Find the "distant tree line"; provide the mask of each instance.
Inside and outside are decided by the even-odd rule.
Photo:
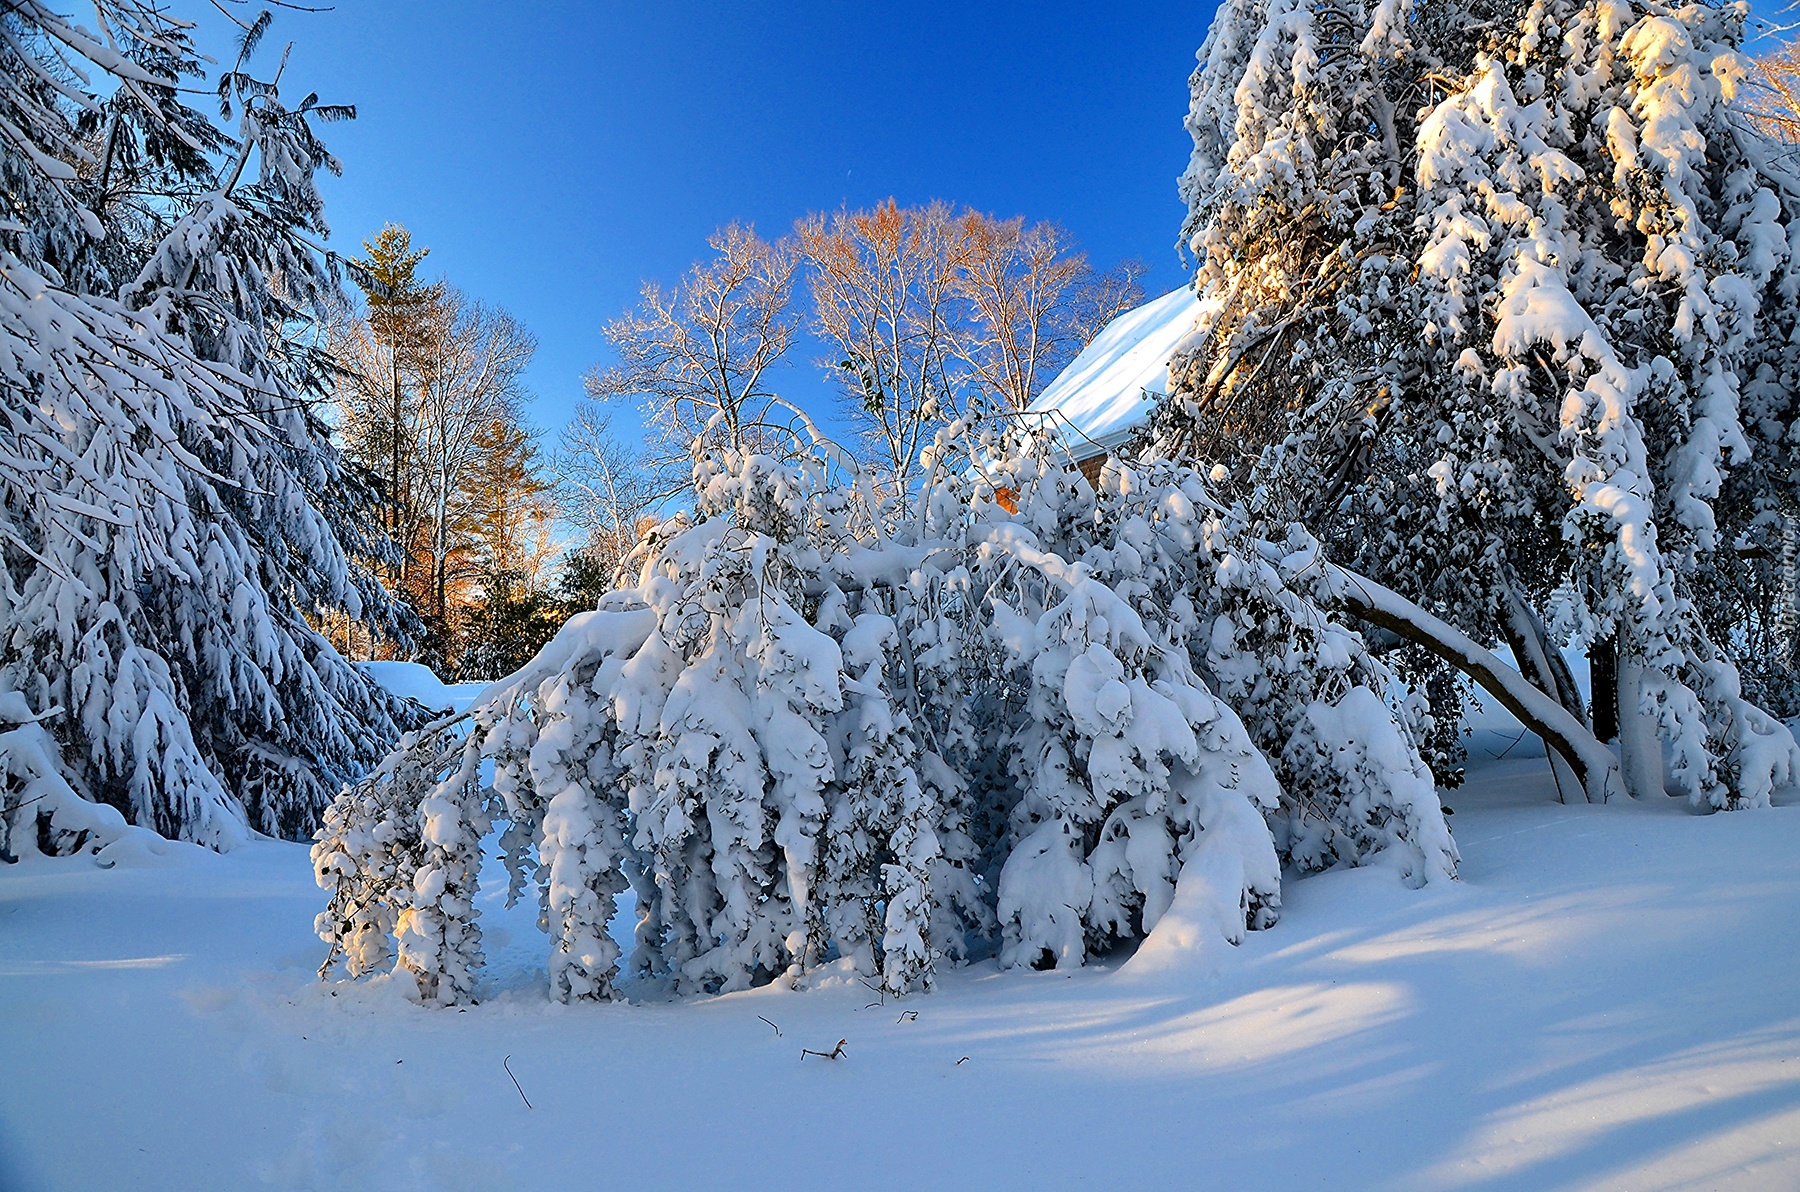
[[[940,202],[904,208],[892,200],[869,209],[811,215],[775,241],[732,223],[709,238],[710,253],[672,287],[646,282],[639,305],[604,328],[618,360],[589,374],[585,401],[546,458],[525,416],[530,400],[522,381],[536,342],[513,317],[419,273],[427,254],[398,223],[381,229],[350,264],[361,307],[343,307],[329,329],[337,376],[334,407],[342,447],[377,496],[373,517],[396,549],[391,560],[373,565],[419,625],[410,643],[372,635],[352,618],[339,617],[328,629],[352,656],[409,656],[449,677],[496,678],[524,664],[573,611],[592,606],[667,502],[687,490],[694,444],[747,441],[781,455],[793,450],[792,408],[779,394],[778,373],[808,341],[818,345],[862,454],[903,494],[914,479],[920,453],[941,424],[971,409],[1020,411],[1111,318],[1143,300],[1137,261],[1097,271],[1056,224],[999,218]],[[613,430],[613,406],[635,404],[649,430],[648,442],[632,443]]]
[[[501,623],[516,631],[516,614],[495,615],[490,603],[542,585],[556,553],[556,508],[534,435],[524,420],[528,397],[521,378],[536,349],[535,340],[509,313],[477,302],[446,281],[425,282],[417,271],[428,250],[414,247],[407,229],[391,223],[368,242],[349,270],[363,299],[361,311],[342,308],[331,325],[330,346],[337,365],[334,410],[345,455],[362,471],[377,499],[370,513],[396,549],[380,572],[389,587],[417,617],[419,632],[410,644],[372,640],[348,619],[333,627],[342,648],[356,655],[405,652],[447,675],[484,674],[493,664],[494,634]]]

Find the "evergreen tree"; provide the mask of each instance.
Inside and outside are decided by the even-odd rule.
[[[496,679],[505,677],[525,664],[552,638],[572,611],[578,611],[543,584],[533,584],[528,577],[512,571],[500,571],[484,579],[484,595],[468,609],[462,627],[462,646],[457,661],[457,674],[468,679]]]
[[[1567,794],[1682,792],[1702,808],[1763,805],[1800,760],[1789,732],[1743,697],[1734,652],[1769,613],[1739,617],[1743,555],[1768,554],[1788,491],[1780,475],[1791,392],[1793,254],[1800,195],[1792,165],[1732,106],[1746,69],[1738,10],[1557,0],[1521,8],[1455,2],[1369,8],[1236,3],[1222,9],[1194,77],[1188,239],[1200,256],[1201,325],[1179,365],[1180,386],[1156,421],[1164,447],[1230,466],[1259,514],[1318,528],[1335,557],[1416,604],[1415,613],[1386,621],[1494,691],[1505,676],[1424,625],[1432,609],[1475,642],[1508,644],[1529,684],[1539,732],[1581,746],[1557,750]],[[1589,650],[1596,681],[1592,719],[1561,656],[1565,644]],[[1612,734],[1621,737],[1623,776],[1579,759]]]
[[[532,432],[518,422],[497,418],[476,433],[477,454],[468,485],[471,497],[469,519],[478,566],[487,574],[513,573],[532,589],[545,587],[545,573],[555,550],[552,530],[558,512]]]
[[[386,531],[397,541],[409,540],[419,503],[412,477],[411,427],[418,419],[417,394],[413,381],[421,360],[429,308],[442,298],[443,284],[423,284],[416,276],[417,267],[430,252],[427,248],[412,249],[410,233],[402,226],[390,223],[363,245],[365,257],[352,263],[350,274],[365,298],[368,348],[340,391],[351,433],[351,453],[372,474],[381,476]]]
[[[268,25],[266,14],[247,27],[237,64],[218,80],[222,113],[237,124],[230,136],[181,103],[182,81],[199,70],[186,26],[150,5],[124,0],[98,5],[99,33],[72,26],[38,2],[15,5],[5,18],[0,173],[10,220],[0,234],[0,509],[7,636],[0,645],[0,689],[17,694],[56,734],[68,787],[162,833],[227,848],[253,830],[292,836],[309,833],[332,794],[378,758],[415,712],[373,685],[313,630],[311,619],[333,610],[390,630],[396,622],[382,587],[356,562],[380,551],[359,522],[364,499],[312,407],[323,395],[325,365],[298,334],[334,290],[326,265],[310,242],[326,232],[313,174],[338,166],[315,137],[314,124],[351,114],[313,99],[288,109],[275,83],[254,78],[243,65]],[[85,84],[65,66],[84,62]]]

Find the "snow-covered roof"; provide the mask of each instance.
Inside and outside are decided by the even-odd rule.
[[[1118,447],[1143,421],[1168,388],[1167,359],[1194,328],[1199,303],[1191,290],[1183,287],[1116,317],[1032,403],[1031,412],[1056,416],[1054,424],[1078,459]]]

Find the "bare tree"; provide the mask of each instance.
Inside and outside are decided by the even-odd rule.
[[[1791,145],[1800,145],[1800,40],[1792,41],[1757,59],[1757,76],[1751,84],[1748,106],[1749,118],[1763,131]]]
[[[1143,261],[1133,258],[1119,262],[1104,272],[1086,271],[1073,289],[1069,313],[1071,340],[1077,353],[1089,343],[1114,319],[1144,303],[1146,296],[1141,280],[1149,268]]]
[[[657,461],[651,454],[633,448],[613,432],[609,417],[598,403],[584,402],[562,433],[560,448],[551,461],[558,488],[559,505],[565,517],[585,533],[586,541],[579,553],[586,566],[610,580],[641,538],[657,506],[681,490],[685,479],[678,463]]]
[[[671,292],[653,281],[643,284],[639,308],[608,323],[604,333],[621,358],[613,367],[591,373],[585,382],[588,394],[599,400],[640,399],[662,460],[686,458],[697,439],[737,446],[763,442],[762,428],[778,398],[768,384],[768,371],[787,357],[800,321],[792,309],[796,259],[791,242],[763,240],[752,229],[734,223],[714,233],[708,241],[715,254],[710,262],[696,263]]]
[[[403,349],[347,305],[335,312],[329,330],[329,349],[338,367],[334,398],[337,429],[347,455],[379,489],[381,527],[397,550],[392,566],[384,569],[390,588],[409,598],[417,562],[414,549],[421,529],[421,493],[416,454],[419,393],[411,357],[417,337],[410,333]]]
[[[429,334],[420,346],[419,406],[415,451],[419,461],[431,586],[432,614],[441,633],[449,634],[449,589],[453,581],[478,576],[479,566],[469,550],[468,522],[477,500],[473,485],[482,456],[483,437],[497,423],[516,427],[523,395],[521,376],[535,352],[535,339],[507,312],[482,306],[449,286],[430,309]]]
[[[815,214],[797,224],[799,250],[809,265],[815,330],[832,351],[826,361],[846,402],[862,425],[865,451],[903,502],[920,454],[940,419],[955,415],[959,401],[951,370],[956,359],[955,327],[958,274],[967,268],[970,229],[948,204],[936,200],[922,207],[902,208],[892,199],[870,210]]]
[[[695,442],[783,453],[792,447],[787,404],[773,390],[770,370],[787,358],[802,325],[794,304],[802,266],[811,301],[811,330],[828,350],[822,360],[861,435],[861,453],[903,505],[921,454],[942,421],[959,415],[970,392],[984,390],[1005,408],[1021,410],[1106,321],[1143,298],[1136,262],[1099,274],[1056,225],[994,218],[939,202],[903,209],[892,199],[869,210],[815,213],[797,224],[794,238],[769,241],[734,223],[709,238],[713,257],[692,267],[673,291],[646,282],[638,308],[606,325],[620,361],[588,375],[587,392],[598,401],[641,399],[654,439],[652,456],[634,459],[611,439],[599,410],[588,411],[571,428],[558,469],[580,472],[569,500],[588,509],[610,509],[615,502],[593,495],[610,482],[592,469],[615,475],[650,468],[649,491],[666,490],[666,464],[686,460]],[[589,534],[612,535],[624,524],[608,513],[603,531],[589,518]]]
[[[971,211],[962,215],[965,248],[960,267],[952,275],[952,290],[967,306],[966,316],[955,321],[954,351],[974,383],[1014,411],[1025,409],[1047,383],[1115,316],[1141,303],[1144,296],[1139,280],[1146,268],[1140,262],[1128,261],[1103,274],[1096,271],[1065,230],[1049,221],[1027,225],[1022,217],[1003,220]]]

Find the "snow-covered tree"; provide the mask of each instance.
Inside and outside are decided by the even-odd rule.
[[[988,591],[1005,602],[995,619],[1030,675],[1027,718],[1009,732],[1020,797],[1011,814],[1020,843],[1007,865],[1021,865],[1026,836],[1047,847],[1053,824],[1062,847],[1092,870],[1093,899],[1063,898],[1085,913],[1092,948],[1149,931],[1173,894],[1175,877],[1214,816],[1227,831],[1266,816],[1261,839],[1241,840],[1244,912],[1252,928],[1273,923],[1279,903],[1277,857],[1303,871],[1386,856],[1414,883],[1455,875],[1456,854],[1416,740],[1420,712],[1412,701],[1385,703],[1398,684],[1351,633],[1312,603],[1319,546],[1297,526],[1279,543],[1258,538],[1244,509],[1219,503],[1198,471],[1166,462],[1135,469],[1109,465],[1095,494],[1077,469],[1041,448],[1014,452],[993,477],[1017,510],[986,530],[988,549],[1006,562],[1002,576],[1031,576],[1025,585],[998,577]],[[1060,957],[1079,940],[1067,931],[1049,952]],[[1003,874],[999,891],[1003,917],[1013,906]],[[1078,894],[1082,882],[1071,870],[1064,884]]]
[[[348,114],[312,100],[288,109],[274,83],[252,79],[242,64],[267,26],[266,15],[246,29],[239,64],[220,78],[219,96],[236,129],[227,135],[182,102],[183,80],[199,70],[186,26],[151,5],[124,0],[96,5],[94,29],[74,25],[35,0],[10,7],[0,48],[0,179],[7,211],[0,233],[0,594],[7,630],[0,647],[0,691],[16,694],[55,734],[69,787],[165,834],[227,848],[251,830],[292,835],[310,832],[333,792],[380,757],[411,713],[337,655],[307,620],[327,610],[390,624],[386,595],[358,562],[380,549],[356,527],[357,494],[311,405],[322,396],[322,366],[299,333],[333,281],[309,238],[325,234],[313,174],[336,165],[313,135],[314,122]]]
[[[1789,482],[1778,478],[1792,392],[1794,251],[1800,196],[1793,167],[1734,104],[1744,72],[1741,8],[1548,0],[1517,8],[1456,0],[1361,7],[1242,0],[1222,8],[1193,81],[1188,241],[1198,254],[1202,321],[1179,362],[1180,390],[1156,420],[1164,448],[1228,465],[1258,517],[1301,521],[1321,533],[1334,559],[1380,582],[1386,627],[1399,629],[1495,692],[1505,677],[1425,626],[1433,609],[1475,644],[1507,643],[1530,685],[1531,716],[1590,797],[1605,797],[1620,781],[1593,759],[1594,730],[1558,647],[1586,647],[1595,661],[1598,736],[1621,736],[1624,787],[1641,796],[1673,788],[1704,808],[1762,805],[1800,762],[1790,733],[1741,695],[1728,576],[1744,553],[1767,553]],[[1352,589],[1331,589],[1361,612],[1380,611]]]
[[[441,972],[460,972],[475,920],[425,933],[449,958],[429,963],[408,951],[408,917],[451,867],[423,853],[428,836],[461,850],[500,820],[515,896],[536,872],[557,998],[605,998],[617,992],[619,951],[604,930],[628,884],[638,905],[633,979],[685,993],[737,989],[841,964],[897,993],[930,986],[939,967],[993,949],[1004,965],[1071,965],[1151,933],[1187,878],[1228,940],[1276,921],[1283,862],[1304,869],[1384,861],[1415,883],[1455,876],[1456,854],[1415,740],[1419,712],[1387,671],[1315,604],[1317,545],[1296,528],[1279,545],[1255,537],[1247,513],[1214,500],[1198,471],[1172,464],[1108,472],[1098,493],[1049,443],[954,421],[921,461],[928,479],[904,513],[829,443],[802,444],[789,459],[700,446],[692,510],[655,529],[638,549],[639,581],[577,617],[525,668],[337,800],[313,853],[322,885],[335,892],[320,932],[362,974],[364,923],[386,923],[424,1001],[446,1000]],[[494,762],[492,789],[481,792],[475,755]],[[448,883],[467,906],[466,868]],[[464,754],[443,739],[464,731]]]
[[[893,993],[930,984],[934,974],[932,874],[943,852],[938,833],[942,809],[957,798],[960,784],[948,767],[921,768],[916,731],[898,691],[904,690],[897,621],[882,611],[866,611],[851,619],[843,603],[828,610],[841,630],[840,649],[844,664],[844,704],[833,720],[834,781],[828,786],[820,865],[820,894],[833,919],[827,932],[862,974],[881,974]]]
[[[636,844],[650,856],[663,908],[659,968],[681,988],[737,988],[811,967],[824,943],[821,909],[814,900],[827,787],[834,769],[822,722],[842,708],[842,658],[838,645],[802,615],[800,584],[817,562],[803,531],[807,488],[793,470],[767,457],[750,455],[737,467],[704,475],[696,490],[703,520],[676,533],[655,555],[642,589],[659,622],[647,648],[626,667],[616,698],[631,730],[629,801],[638,814]]]
[[[451,1004],[468,999],[482,958],[474,896],[486,811],[476,776],[481,758],[479,738],[459,731],[453,723],[438,722],[401,739],[398,749],[357,786],[348,789],[328,808],[313,851],[317,880],[333,891],[332,901],[316,922],[317,931],[332,945],[325,969],[342,957],[351,975],[364,975],[392,959],[416,978],[421,1000]]]
[[[101,852],[125,837],[128,830],[122,815],[112,807],[82,799],[69,785],[58,744],[40,725],[44,716],[30,708],[18,691],[0,692],[0,862],[15,863],[27,851],[56,856]]]

